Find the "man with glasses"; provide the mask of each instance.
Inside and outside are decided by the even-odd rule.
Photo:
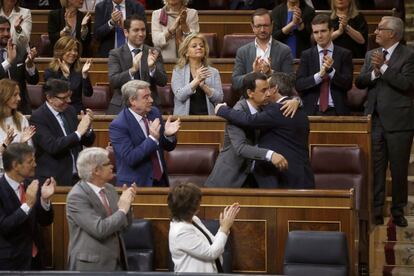
[[[400,17],[384,16],[375,31],[376,41],[381,47],[367,52],[361,72],[354,82],[359,89],[368,89],[368,96],[365,108],[365,114],[372,114],[372,151],[374,186],[374,206],[375,224],[380,225],[384,223],[383,210],[385,198],[386,172],[389,162],[392,180],[392,200],[391,211],[393,223],[401,227],[406,227],[408,223],[404,215],[404,208],[407,204],[408,198],[408,185],[407,180],[411,146],[413,142],[414,124],[414,50],[400,43],[403,38],[404,24]]]
[[[272,29],[273,23],[268,10],[264,9],[258,9],[253,13],[251,25],[255,37],[255,41],[249,43],[238,49],[232,76],[232,83],[233,89],[237,90],[242,89],[243,79],[246,74],[253,72],[259,72],[264,74],[269,77],[274,72],[278,71],[288,73],[293,73],[293,59],[290,48],[286,45],[276,40],[272,39]]]
[[[49,79],[43,87],[43,92],[46,96],[46,102],[34,111],[30,119],[30,123],[36,127],[36,133],[33,137],[34,145],[36,149],[36,159],[38,164],[36,168],[36,177],[41,181],[52,176],[56,179],[58,185],[73,185],[79,180],[75,164],[77,157],[83,146],[91,146],[96,138],[91,126],[93,119],[93,113],[90,109],[86,109],[86,112],[81,111],[79,124],[77,118],[75,109],[70,105],[71,99],[71,92],[67,81],[55,79]]]
[[[348,50],[333,44],[332,39],[332,34],[334,30],[332,22],[328,15],[324,14],[319,14],[313,18],[311,24],[313,37],[317,45],[302,52],[301,59],[297,74],[296,89],[299,93],[303,102],[306,115],[328,116],[345,115],[349,115],[349,109],[346,103],[346,99],[347,91],[352,88],[353,72],[352,53]]]

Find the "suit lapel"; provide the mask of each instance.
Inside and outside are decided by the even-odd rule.
[[[85,181],[80,181],[79,184],[81,188],[85,193],[87,197],[90,201],[93,206],[93,207],[102,217],[106,217],[107,215],[105,208],[101,200],[91,188]]]
[[[402,48],[403,46],[399,43],[392,54],[392,55],[388,62],[388,66],[391,67],[395,64],[396,61],[400,60],[403,48],[402,50]]]
[[[132,133],[131,138],[135,145],[137,145],[142,142],[143,139],[145,139],[145,135],[140,125],[134,116],[126,107],[124,110],[124,115],[129,129]]]
[[[315,73],[320,71],[320,58],[317,46],[313,47],[311,56],[313,69],[313,73],[314,71]]]
[[[140,79],[145,81],[150,82],[149,75],[149,71],[147,59],[148,59],[148,52],[149,48],[148,46],[144,44],[143,47],[143,52],[141,60]]]
[[[51,127],[56,130],[60,136],[64,136],[64,134],[59,122],[58,121],[56,117],[54,115],[49,109],[46,104],[45,102],[42,107],[43,108],[43,112],[48,118],[49,123],[53,126]]]
[[[121,48],[121,62],[125,62],[123,66],[121,67],[125,70],[132,67],[132,55],[126,42]]]
[[[4,176],[0,179],[0,188],[1,192],[4,196],[3,195],[3,200],[7,200],[9,203],[7,204],[8,208],[12,209],[13,210],[17,209],[21,205],[20,201],[15,192],[11,187],[9,183],[6,180]]]

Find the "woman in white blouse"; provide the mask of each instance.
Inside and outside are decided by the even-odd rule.
[[[16,110],[20,102],[20,91],[17,82],[9,79],[1,79],[0,82],[0,141],[1,145],[0,154],[1,154],[8,145],[13,142],[27,143],[33,147],[33,144],[31,139],[35,132],[34,126],[29,126],[28,120],[19,112]],[[4,174],[2,159],[0,155],[0,176]]]
[[[14,43],[25,49],[29,49],[29,43],[31,34],[32,26],[32,20],[31,13],[29,9],[21,8],[19,5],[20,0],[0,0],[0,15],[6,17],[10,21],[11,27],[11,35]]]
[[[172,219],[170,223],[169,238],[169,247],[174,265],[174,272],[213,273],[222,272],[222,256],[230,229],[240,209],[238,202],[226,207],[220,215],[220,228],[215,236],[203,225],[201,221],[196,215],[200,207],[201,197],[201,190],[194,184],[188,183],[174,186],[170,191],[168,197],[168,205],[171,212]]]
[[[155,47],[160,47],[162,55],[164,59],[170,59],[177,58],[177,53],[180,44],[189,33],[199,32],[199,22],[197,10],[187,8],[188,0],[164,0],[164,7],[160,9],[153,11],[152,16],[151,30],[152,40]]]

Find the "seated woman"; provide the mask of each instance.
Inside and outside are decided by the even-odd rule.
[[[153,11],[152,16],[151,30],[152,40],[155,47],[161,48],[161,52],[164,59],[177,58],[177,51],[181,42],[182,42],[185,37],[191,33],[195,33],[199,32],[199,23],[197,10],[187,8],[188,0],[164,0],[164,7],[160,9]]]
[[[20,102],[20,92],[18,83],[12,80],[6,78],[0,80],[0,143],[2,143],[0,147],[0,175],[2,176],[4,172],[1,154],[9,144],[16,142],[27,143],[33,147],[33,144],[31,139],[35,132],[35,126],[29,126],[28,120],[17,110],[17,108]]]
[[[208,65],[208,61],[209,49],[208,44],[204,36],[198,33],[188,35],[180,46],[179,53],[179,57],[175,69],[173,70],[171,84],[174,95],[174,115],[214,115],[214,105],[223,101],[223,91],[220,76],[218,70]]]
[[[271,15],[273,23],[273,32],[272,34],[273,38],[284,43],[290,47],[293,57],[299,58],[302,51],[311,47],[310,39],[311,37],[311,22],[315,14],[314,9],[307,5],[304,0],[286,0],[286,2],[275,7],[272,11]]]
[[[70,85],[70,90],[72,91],[71,104],[76,109],[77,113],[84,109],[82,102],[82,94],[88,97],[92,96],[93,90],[89,76],[89,70],[92,63],[91,59],[87,59],[82,68],[81,66],[80,59],[81,45],[77,40],[69,36],[64,36],[59,39],[54,46],[53,57],[48,69],[47,67],[44,72],[44,80],[46,81],[50,78],[59,79],[69,81]]]
[[[11,27],[10,31],[13,42],[24,49],[28,49],[31,34],[32,26],[32,21],[31,12],[29,9],[21,8],[19,5],[19,1],[13,0],[0,0],[0,15],[6,17],[10,21]]]
[[[364,16],[360,14],[355,3],[355,0],[331,0],[331,7],[332,11],[331,16],[335,30],[332,35],[332,39],[334,44],[350,50],[353,54],[353,58],[364,58],[367,48],[368,30],[368,26]]]
[[[62,9],[52,10],[49,12],[48,21],[48,30],[51,50],[59,38],[65,36],[70,36],[76,39],[81,42],[84,50],[83,56],[87,57],[91,55],[90,51],[91,33],[91,15],[89,12],[85,14],[78,9],[82,9],[82,1],[60,0],[62,5]]]
[[[203,225],[201,221],[196,215],[200,208],[201,196],[201,190],[194,184],[189,183],[187,184],[180,184],[173,187],[168,194],[168,206],[170,210],[172,218],[169,231],[169,247],[174,265],[174,272],[212,273],[223,272],[222,267],[221,259],[230,229],[240,209],[238,202],[226,207],[220,214],[220,227],[215,236]]]

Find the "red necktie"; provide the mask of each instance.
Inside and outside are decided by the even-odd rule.
[[[101,198],[102,203],[106,211],[107,215],[108,216],[112,215],[112,211],[108,203],[107,196],[106,198],[106,193],[104,189],[101,189],[99,192],[99,194]]]
[[[162,175],[162,171],[160,165],[159,159],[156,150],[155,152],[151,154],[151,159],[153,170],[153,178],[158,181],[161,179]],[[148,137],[149,135],[149,128],[148,121],[146,117],[143,117],[143,119],[146,129]]]
[[[26,195],[25,191],[24,184],[20,184],[19,187],[19,194],[21,204],[26,203]],[[37,247],[33,241],[32,246],[32,257],[36,257],[38,251]]]
[[[328,73],[326,73],[323,78],[322,81],[320,88],[319,108],[319,109],[321,112],[325,112],[328,108],[329,94],[329,82],[330,82],[329,78]],[[327,49],[323,49],[323,55],[326,56],[328,52],[328,50]]]

